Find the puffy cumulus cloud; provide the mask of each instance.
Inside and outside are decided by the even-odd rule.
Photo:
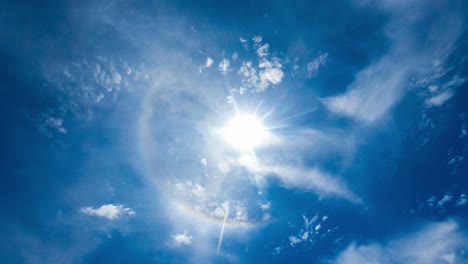
[[[258,56],[260,57],[264,57],[268,55],[269,53],[269,45],[267,42],[266,44],[259,46],[256,51]]]
[[[258,92],[262,92],[272,85],[280,84],[284,76],[284,73],[282,69],[281,59],[274,57],[270,59],[265,58],[261,58],[258,64],[257,68],[251,61],[243,62],[238,72],[242,82],[245,87],[251,88]]]
[[[312,61],[307,64],[307,72],[309,76],[310,77],[317,73],[320,67],[324,66],[326,64],[328,57],[328,53],[325,53],[321,54],[316,58]]]
[[[290,245],[293,246],[300,243],[301,242],[303,241],[295,236],[289,236]]]
[[[130,208],[125,207],[122,205],[105,204],[98,208],[88,207],[84,207],[80,209],[80,212],[86,215],[99,217],[106,218],[110,220],[114,220],[124,215],[135,215],[135,212]]]
[[[192,242],[193,237],[186,234],[188,233],[185,232],[183,233],[177,233],[173,235],[172,236],[173,240],[173,244],[176,246],[190,245]]]
[[[211,67],[214,61],[211,57],[207,57],[206,59],[205,66],[207,68]]]
[[[376,62],[371,64],[356,75],[354,82],[349,85],[346,92],[323,100],[326,107],[332,112],[352,118],[368,124],[372,123],[384,117],[406,92],[410,79],[434,74],[431,69],[434,59],[442,58],[452,49],[457,39],[463,31],[461,15],[457,10],[440,10],[437,4],[428,2],[421,5],[412,5],[402,1],[383,1],[376,6],[393,16],[385,30],[386,35],[391,41],[391,49]],[[451,97],[451,93],[445,93],[426,101],[430,105],[440,105]],[[438,36],[426,41],[421,41],[413,37],[416,34],[423,34],[427,36]],[[429,18],[432,23],[427,23]]]
[[[336,264],[364,264],[368,263],[391,264],[419,263],[430,264],[443,264],[466,263],[467,259],[463,252],[468,245],[468,239],[460,230],[456,222],[452,221],[441,222],[428,225],[421,230],[398,239],[392,240],[386,243],[377,243],[365,245],[358,245],[354,243],[338,255],[336,259]]]
[[[225,59],[222,59],[218,66],[218,68],[221,74],[226,75],[230,70],[230,61],[228,59],[224,58]]]
[[[468,198],[465,191],[453,190],[454,191],[449,191],[444,194],[440,199],[434,195],[430,196],[426,201],[419,203],[418,210],[413,210],[410,212],[414,213],[419,212],[432,214],[436,213],[437,214],[446,214],[448,208],[450,213],[456,213],[458,208],[459,207],[463,206],[468,203]]]

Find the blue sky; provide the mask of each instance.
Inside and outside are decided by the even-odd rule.
[[[468,96],[467,89],[468,67],[467,3],[460,1],[384,1],[358,0],[354,1],[99,1],[47,1],[24,3],[4,2],[0,11],[1,107],[2,112],[0,201],[3,213],[0,219],[0,263],[333,263],[340,264],[373,263],[468,263]]]

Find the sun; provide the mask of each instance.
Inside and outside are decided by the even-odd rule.
[[[232,146],[242,150],[251,150],[258,146],[265,140],[267,133],[261,122],[255,115],[251,114],[238,114],[233,118],[223,130],[222,133],[225,140]]]

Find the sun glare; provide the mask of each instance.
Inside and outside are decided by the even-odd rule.
[[[230,143],[234,147],[245,150],[250,150],[256,147],[262,143],[266,136],[266,132],[262,124],[258,118],[254,115],[250,114],[237,114],[229,123],[226,128],[223,129],[223,135],[226,141]]]

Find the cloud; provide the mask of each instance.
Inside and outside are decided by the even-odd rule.
[[[192,236],[187,235],[187,233],[186,232],[182,233],[176,234],[172,236],[174,245],[177,246],[188,245],[192,243]]]
[[[274,57],[270,59],[265,58],[261,58],[258,65],[258,68],[254,66],[252,62],[248,61],[247,62],[243,62],[238,72],[238,75],[241,76],[241,80],[245,87],[253,88],[258,92],[262,92],[272,85],[280,84],[284,76],[284,73],[282,69],[282,65],[280,59]]]
[[[438,201],[437,206],[437,207],[441,208],[447,203],[452,201],[453,200],[453,196],[450,194],[445,194],[443,198],[442,199]]]
[[[207,57],[206,59],[205,66],[207,68],[211,67],[214,61],[211,57]]]
[[[303,241],[295,236],[291,236],[289,237],[290,245],[293,246]]]
[[[432,196],[426,200],[426,203],[429,208],[434,208],[435,204],[436,205],[437,198],[436,196]]]
[[[229,70],[230,72],[230,61],[228,59],[224,58],[219,64],[218,68],[221,73],[221,74],[226,75]]]
[[[465,193],[461,193],[459,198],[456,202],[457,207],[458,206],[462,206],[467,204],[468,202],[468,197]]]
[[[303,218],[304,222],[300,230],[296,234],[289,236],[289,245],[293,247],[300,243],[306,242],[313,243],[320,239],[323,239],[326,235],[326,233],[320,235],[320,230],[322,226],[323,220],[321,224],[320,219],[317,214],[309,220],[305,214],[303,214]],[[327,232],[327,233],[331,233],[331,229]]]
[[[265,174],[275,174],[282,182],[285,187],[290,188],[314,191],[320,195],[341,197],[357,203],[361,203],[362,199],[351,191],[347,186],[336,177],[317,168],[302,168],[286,166],[271,166],[263,168]]]
[[[55,130],[62,134],[66,134],[67,132],[67,131],[63,126],[64,121],[62,118],[58,117],[51,116],[47,114],[43,114],[44,121],[45,125],[44,127]]]
[[[445,222],[432,224],[428,225],[419,231],[391,241],[387,243],[377,243],[366,245],[357,245],[353,243],[345,250],[339,254],[336,260],[336,264],[369,264],[373,263],[386,264],[422,263],[427,264],[440,264],[463,263],[468,260],[463,258],[462,253],[468,244],[468,240],[460,231],[457,224],[453,221],[447,221]]]
[[[429,98],[425,100],[425,103],[428,107],[439,106],[443,105],[445,102],[452,98],[454,94],[453,93],[451,90],[446,90],[448,91],[444,91],[444,92]]]
[[[237,52],[234,52],[232,55],[232,60],[235,61],[238,59],[239,55]]]
[[[271,206],[271,202],[268,201],[268,202],[260,204],[260,208],[264,211],[269,210]]]
[[[268,55],[269,45],[268,43],[267,43],[263,45],[258,47],[256,51],[259,57],[264,57]]]
[[[328,53],[325,53],[320,55],[312,61],[307,64],[307,70],[309,77],[310,77],[316,73],[319,69],[321,67],[326,64],[326,62],[328,58]]]
[[[257,44],[261,42],[262,42],[262,37],[260,36],[255,36],[251,39],[255,42],[253,43],[257,43]],[[241,41],[242,43],[242,38]]]
[[[385,29],[385,33],[392,43],[388,52],[377,61],[359,72],[356,76],[354,82],[349,85],[344,93],[323,99],[324,105],[331,111],[337,114],[346,116],[360,121],[369,124],[379,120],[386,115],[405,93],[406,89],[410,84],[408,79],[431,74],[430,68],[434,59],[442,57],[452,48],[456,40],[462,31],[461,20],[456,11],[439,11],[437,5],[428,4],[420,6],[407,5],[402,2],[392,3],[381,3],[380,8],[391,14],[393,18]],[[441,104],[450,98],[451,94],[447,93],[428,101],[429,104]],[[438,36],[428,41],[422,42],[413,36],[417,34],[424,34],[428,36]],[[427,23],[429,13],[431,23]]]
[[[321,224],[317,224],[315,227],[315,231],[319,231],[321,227]]]
[[[99,217],[106,218],[110,220],[114,220],[119,218],[120,216],[125,215],[135,215],[135,212],[130,208],[124,207],[123,205],[119,205],[107,204],[106,205],[102,205],[101,207],[95,209],[91,207],[85,207],[81,208],[80,212],[86,215]]]

